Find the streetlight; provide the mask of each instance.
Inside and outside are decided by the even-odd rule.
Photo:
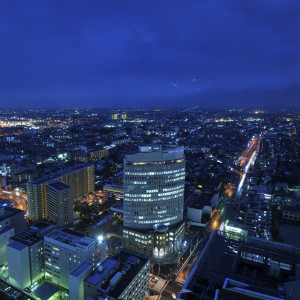
[[[101,243],[102,243],[104,239],[103,235],[98,235],[100,236],[97,236],[98,241]]]

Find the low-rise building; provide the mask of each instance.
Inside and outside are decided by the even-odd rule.
[[[286,221],[290,221],[298,223],[300,223],[300,205],[299,205],[295,207],[291,207],[287,206],[283,208],[283,219]]]
[[[120,199],[124,198],[124,190],[123,186],[117,185],[107,184],[103,186],[103,190],[109,193],[113,193],[115,196],[116,200],[120,200]]]
[[[193,225],[198,225],[205,224],[209,219],[208,217],[205,221],[204,215],[206,215],[210,217],[211,213],[216,206],[217,206],[219,199],[219,194],[217,193],[205,192],[195,191],[191,197],[190,201],[189,199],[189,204],[187,208],[187,219],[192,222],[190,223]]]
[[[88,261],[85,261],[73,270],[69,275],[69,285],[70,299],[73,300],[78,300],[85,299],[84,294],[84,280],[93,270],[93,263]]]
[[[225,222],[224,229],[227,235],[231,236],[234,238],[242,239],[243,237],[248,235],[248,227],[237,222],[228,220]]]
[[[26,225],[25,224],[24,212],[25,211],[14,208],[3,205],[1,206],[0,207],[0,230],[7,226],[13,227],[15,232],[16,233],[17,233],[25,229]]]
[[[150,294],[149,293],[150,262],[149,258],[126,251],[122,250],[115,257],[106,259],[93,271],[91,271],[92,264],[89,262],[85,262],[70,273],[69,279],[71,292],[70,295],[70,299],[74,300],[81,299],[95,299],[102,300],[107,299],[111,300],[118,299],[142,299]]]
[[[88,231],[91,236],[97,237],[100,235],[105,235],[111,228],[113,224],[113,217],[112,215],[108,215],[105,217],[100,221],[93,225],[89,227]]]

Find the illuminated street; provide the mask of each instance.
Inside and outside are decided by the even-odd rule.
[[[1,188],[0,189],[0,199],[1,199],[5,201],[11,202],[13,206],[14,207],[18,209],[24,210],[27,215],[27,195],[25,191],[22,191],[18,189],[13,190],[9,190]]]
[[[175,293],[175,294],[179,293],[182,287],[192,270],[196,262],[213,231],[217,229],[223,229],[224,222],[234,216],[234,209],[238,204],[238,200],[242,193],[245,180],[250,168],[254,163],[258,152],[260,141],[260,137],[251,138],[247,148],[239,158],[238,160],[238,164],[241,168],[241,174],[240,181],[235,185],[239,188],[234,189],[234,185],[230,183],[225,189],[225,193],[230,201],[231,202],[220,201],[219,205],[213,212],[211,216],[211,220],[206,227],[206,234],[199,242],[191,254],[182,264],[179,273],[178,273],[175,281],[170,281],[160,293],[160,299],[173,299],[172,294]]]
[[[82,200],[83,202],[92,203],[96,203],[103,204],[107,201],[109,197],[108,193],[102,190],[99,190],[92,194],[91,194],[87,197]]]

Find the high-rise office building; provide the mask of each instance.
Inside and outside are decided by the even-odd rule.
[[[59,180],[63,182],[72,187],[73,195],[73,199],[77,199],[95,191],[95,170],[93,164],[80,164],[80,165],[67,169],[62,172],[56,173],[50,176],[46,176],[32,181],[27,183],[27,187],[28,209],[29,219],[33,221],[46,220],[48,219],[47,204],[47,184]]]
[[[48,218],[52,221],[58,226],[65,226],[73,223],[74,218],[73,213],[73,199],[72,188],[68,185],[60,181],[56,181],[48,184],[46,188]]]
[[[124,220],[123,239],[125,248],[143,254],[161,258],[171,253],[177,252],[182,241],[184,231],[183,218],[185,167],[184,148],[171,146],[164,147],[160,146],[139,146],[139,153],[126,155],[124,161]]]
[[[56,284],[67,289],[69,286],[69,273],[82,263],[89,260],[93,265],[94,270],[106,257],[106,240],[90,237],[76,231],[65,228],[56,229],[44,236],[45,258],[45,270],[46,278],[50,280],[55,284]]]

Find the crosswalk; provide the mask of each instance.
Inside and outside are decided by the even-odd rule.
[[[179,283],[184,284],[186,281],[187,280],[177,277],[175,281]]]
[[[163,289],[165,285],[166,281],[167,280],[162,279],[159,279],[159,280],[155,285],[153,288],[153,290],[154,290],[160,293]]]

